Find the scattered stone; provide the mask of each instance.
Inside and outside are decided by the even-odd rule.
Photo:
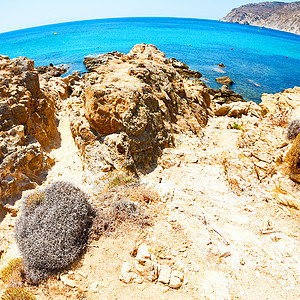
[[[170,288],[172,288],[176,289],[182,286],[184,278],[184,276],[182,272],[177,270],[173,270],[171,274],[169,285]]]
[[[60,280],[66,285],[70,287],[76,287],[76,285],[77,285],[75,281],[70,279],[67,274],[63,274],[65,275],[60,275]]]
[[[141,263],[145,263],[147,259],[150,259],[151,258],[150,247],[144,244],[142,244],[138,249],[136,257],[137,261]]]
[[[158,281],[159,282],[166,284],[169,284],[172,270],[168,265],[163,265],[160,267]]]
[[[134,269],[134,265],[130,262],[124,262],[121,268],[121,273],[119,279],[125,283],[130,283],[135,277]]]

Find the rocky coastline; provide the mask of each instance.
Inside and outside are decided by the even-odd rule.
[[[0,55],[0,297],[12,283],[4,280],[3,272],[12,260],[21,257],[13,238],[16,221],[20,215],[22,198],[58,179],[71,182],[90,195],[93,207],[103,214],[122,200],[144,212],[138,223],[122,221],[115,233],[106,233],[91,240],[87,251],[81,258],[81,262],[48,279],[39,286],[32,286],[18,277],[14,282],[31,292],[38,299],[78,299],[133,298],[147,299],[150,293],[154,298],[179,299],[256,299],[270,297],[277,288],[280,292],[279,298],[299,296],[299,263],[300,259],[299,212],[300,175],[298,151],[299,139],[287,140],[286,133],[288,123],[300,117],[300,88],[296,87],[274,94],[263,94],[260,104],[248,102],[230,89],[231,82],[228,78],[218,79],[224,85],[218,90],[210,88],[201,80],[202,74],[174,58],[168,58],[154,45],[138,44],[128,54],[113,52],[83,60],[88,72],[83,75],[76,73],[63,78],[64,69],[52,66],[35,68],[32,60],[22,57],[12,59]],[[109,228],[109,222],[103,217],[95,232]]]
[[[230,22],[269,28],[293,33],[300,35],[300,1],[288,3],[284,2],[266,2],[246,4],[234,9],[227,15],[219,21]]]

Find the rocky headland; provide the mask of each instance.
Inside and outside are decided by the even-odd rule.
[[[255,299],[271,297],[275,299],[297,298],[299,294],[300,269],[299,200],[300,192],[299,137],[290,141],[285,134],[290,121],[300,118],[300,88],[296,87],[276,94],[263,94],[261,103],[247,102],[229,88],[231,83],[228,79],[218,91],[209,87],[201,80],[201,74],[174,58],[169,59],[153,45],[135,45],[128,54],[113,52],[94,58],[88,56],[84,61],[88,72],[82,75],[75,73],[64,78],[59,77],[65,70],[53,66],[36,68],[32,60],[25,58],[10,59],[0,55],[0,284],[0,297],[11,287],[22,287],[39,299]],[[8,267],[16,266],[21,256],[13,237],[16,220],[20,217],[22,199],[31,193],[38,191],[57,179],[71,182],[85,191],[98,214],[87,249],[78,262],[36,286],[24,281],[17,270],[8,276]]]
[[[263,27],[300,34],[300,1],[295,2],[288,3],[284,2],[266,2],[246,4],[234,9],[220,21],[230,22]]]

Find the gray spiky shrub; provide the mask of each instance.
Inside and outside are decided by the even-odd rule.
[[[290,140],[294,140],[300,132],[300,119],[296,119],[292,121],[288,124],[287,131],[287,138]]]
[[[16,224],[15,233],[17,244],[23,256],[23,263],[26,276],[29,281],[36,284],[50,275],[69,266],[78,258],[85,248],[88,240],[89,230],[92,224],[93,209],[89,203],[89,198],[84,192],[70,183],[58,181],[49,185],[40,192],[33,193],[23,200],[21,215]]]

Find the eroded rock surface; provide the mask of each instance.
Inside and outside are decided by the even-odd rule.
[[[147,169],[154,165],[157,157],[163,148],[172,146],[173,142],[172,134],[189,131],[199,135],[202,127],[206,125],[209,113],[210,98],[204,85],[196,85],[191,81],[183,78],[177,70],[185,70],[185,77],[189,69],[184,64],[172,59],[166,59],[164,54],[152,45],[139,44],[135,46],[127,55],[116,52],[105,55],[95,59],[93,64],[92,59],[86,59],[86,65],[92,71],[84,76],[84,87],[80,96],[71,98],[69,104],[71,111],[71,127],[73,136],[77,145],[88,164],[94,168],[107,169],[119,168],[140,169]],[[196,72],[196,77],[202,75]]]
[[[40,87],[38,72],[34,68],[34,63],[32,60],[22,57],[10,60],[7,56],[0,56],[0,198],[2,203],[13,200],[15,196],[19,195],[22,190],[32,188],[36,183],[40,183],[47,170],[51,165],[52,161],[41,149],[50,146],[56,133],[56,129],[54,107],[54,102],[47,90]]]

